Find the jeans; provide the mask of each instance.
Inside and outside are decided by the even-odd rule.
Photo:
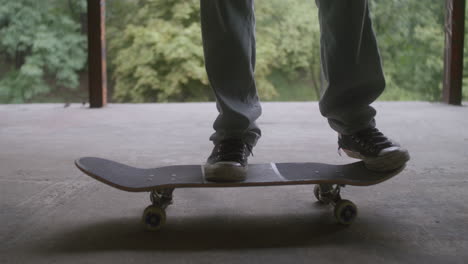
[[[369,105],[383,92],[385,85],[380,56],[369,13],[367,0],[316,0],[319,11],[319,18],[321,34],[321,52],[322,84],[319,104],[321,113],[328,121],[332,129],[341,134],[352,134],[362,129],[375,126],[376,110]],[[215,144],[227,138],[240,138],[253,147],[261,136],[261,131],[256,122],[262,111],[256,87],[254,74],[256,54],[254,0],[200,0],[202,36],[207,74],[216,99],[216,103],[219,114],[213,124],[215,132],[210,138]]]

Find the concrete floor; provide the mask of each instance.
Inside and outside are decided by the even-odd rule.
[[[57,104],[33,105],[0,105],[0,263],[282,263],[468,263],[468,108],[420,102],[381,102],[374,104],[378,111],[378,127],[410,150],[412,159],[406,171],[385,183],[369,187],[346,187],[342,195],[359,206],[359,217],[351,227],[345,228],[335,224],[331,208],[315,202],[312,186],[261,187],[249,188],[178,189],[175,193],[175,203],[169,208],[167,225],[158,233],[145,232],[139,222],[142,211],[149,203],[148,194],[123,192],[90,179],[73,166],[73,160],[81,156],[99,156],[142,167],[152,167],[173,164],[198,164],[203,162],[211,149],[211,144],[207,139],[212,131],[211,123],[216,115],[214,103],[170,104],[110,105],[104,109],[88,109],[76,104],[66,108]],[[352,160],[337,155],[336,136],[319,113],[317,103],[264,103],[264,114],[259,121],[265,135],[255,149],[251,162],[314,161],[342,164]]]

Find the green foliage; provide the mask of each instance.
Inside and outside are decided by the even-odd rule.
[[[275,70],[270,74],[268,79],[273,83],[276,91],[277,91],[277,95],[267,100],[263,99],[265,101],[318,101],[318,92],[314,89],[310,89],[316,85],[311,79],[307,78],[298,78],[292,79],[287,76],[283,72]]]
[[[208,100],[207,88],[208,82],[205,71],[203,59],[203,53],[199,23],[198,0],[177,2],[158,0],[137,1],[138,10],[122,18],[126,21],[124,29],[109,26],[109,34],[108,43],[112,56],[110,61],[115,70],[112,75],[115,82],[114,98],[118,101],[145,102],[152,102]]]
[[[38,94],[50,92],[52,88],[51,84],[71,89],[78,86],[78,71],[84,67],[86,59],[86,39],[80,32],[80,26],[52,1],[47,2],[31,0],[20,0],[16,1],[0,0],[0,49],[0,102],[7,103],[17,103],[26,102]],[[82,4],[79,8],[86,8]]]
[[[441,97],[443,70],[444,30],[444,1],[438,1],[377,0],[376,0],[371,2],[374,27],[378,38],[387,84],[387,88],[380,100],[421,100],[438,101]]]
[[[115,87],[114,98],[120,101],[142,102],[155,101],[185,101],[212,100],[204,70],[199,26],[198,1],[194,0],[181,2],[162,0],[129,1],[123,0],[113,0],[116,8],[110,8],[114,16],[109,20],[111,71]],[[381,52],[388,87],[380,100],[425,100],[436,101],[440,99],[442,78],[444,37],[443,32],[444,6],[443,1],[371,0],[370,4]],[[289,0],[270,0],[268,1],[256,1],[257,31],[257,55],[256,76],[260,97],[264,100],[301,100],[318,97],[320,65],[319,56],[319,27],[316,8],[313,1]],[[123,11],[121,15],[117,15],[119,9]]]
[[[109,87],[115,101],[128,102],[204,101],[214,99],[205,73],[199,17],[199,0],[174,1],[166,0],[107,0],[107,31]],[[53,91],[73,91],[77,85],[86,63],[86,0],[49,0],[45,1],[29,0],[0,0],[0,103],[29,102],[50,96]],[[371,13],[381,52],[387,83],[387,88],[380,100],[440,100],[443,72],[444,22],[445,9],[443,1],[391,0],[370,0]],[[256,77],[261,100],[318,100],[320,78],[319,31],[317,12],[314,1],[293,0],[256,1],[257,35],[257,54]],[[468,83],[468,53],[465,52],[465,74],[464,83]],[[468,90],[464,89],[464,99],[468,98]]]
[[[115,2],[115,7],[109,7],[111,14],[109,21],[113,21],[117,24],[109,23],[108,30],[109,55],[112,71],[112,79],[115,84],[114,99],[123,102],[136,102],[197,101],[213,99],[205,72],[200,28],[199,1],[193,0],[180,2],[163,0],[141,0],[136,2],[122,1]],[[301,76],[314,77],[317,84],[319,75],[318,58],[318,26],[313,23],[317,15],[310,11],[314,3],[297,0],[284,1],[279,0],[257,1],[257,57],[256,78],[260,96],[264,99],[271,99],[278,93],[268,76],[274,71],[279,71],[283,75],[291,79]],[[127,11],[133,8],[134,12]],[[122,11],[122,16],[117,15]],[[119,20],[113,19],[120,16]]]
[[[290,1],[278,0],[272,0],[268,1],[256,1],[257,27],[257,61],[256,76],[261,98],[266,100],[287,98],[292,99],[291,95],[286,93],[294,94],[296,92],[288,91],[291,85],[283,86],[287,81],[298,88],[302,86],[301,84],[308,80],[310,90],[318,94],[320,84],[320,45],[319,47],[320,36],[318,20],[318,16],[313,1],[289,0]],[[264,87],[263,91],[269,91],[269,93],[261,93],[263,86]],[[304,100],[301,96],[295,99]],[[277,92],[281,89],[281,93]]]

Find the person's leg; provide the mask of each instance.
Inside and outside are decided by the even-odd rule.
[[[338,145],[348,156],[363,160],[367,167],[374,170],[385,171],[401,168],[409,159],[408,151],[389,139],[375,127],[375,120],[376,110],[369,105],[378,98],[385,88],[385,81],[375,35],[373,31],[368,6],[367,0],[317,0],[321,30],[321,54],[323,85],[319,104],[322,115],[327,118],[330,125],[338,134]]]
[[[327,118],[331,127],[340,134],[350,134],[371,126],[375,126],[374,118],[376,111],[370,105],[384,90],[385,82],[382,70],[380,57],[374,33],[372,27],[366,0],[317,0],[321,30],[322,90],[320,104],[320,110],[323,116]]]
[[[255,35],[255,23],[254,4],[253,0],[200,0],[201,12],[201,21],[206,70],[214,93],[219,114],[213,125],[215,132],[210,138],[215,146],[204,167],[205,179],[212,181],[238,181],[246,179],[247,159],[260,136],[261,132],[255,122],[261,114],[261,109],[255,83],[254,74],[256,50]]]
[[[200,0],[201,12],[201,21],[206,70],[215,95],[219,114],[213,125],[215,133],[209,138],[216,144],[226,139],[240,139],[253,147],[262,134],[255,122],[261,114],[261,110],[254,78],[255,58],[255,25],[254,4],[253,0]]]

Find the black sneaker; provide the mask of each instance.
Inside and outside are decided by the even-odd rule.
[[[390,140],[386,137],[376,128],[368,128],[351,135],[339,135],[338,141],[339,149],[341,149],[350,157],[363,160],[368,169],[378,171],[390,171],[403,167],[410,158],[408,151],[404,149],[398,144]]]
[[[233,182],[245,180],[246,176],[248,161],[248,157],[252,152],[252,147],[239,139],[227,139],[217,144],[216,144],[204,167],[205,179],[209,181],[218,182]]]

